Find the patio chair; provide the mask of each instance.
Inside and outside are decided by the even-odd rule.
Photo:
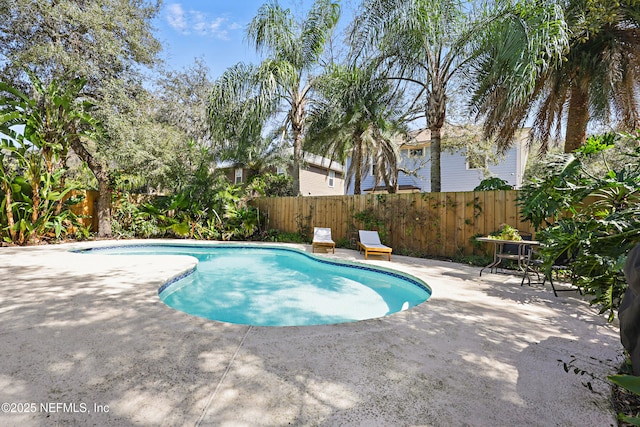
[[[379,235],[377,231],[359,230],[359,243],[358,241],[359,252],[362,252],[364,250],[366,260],[369,254],[387,255],[390,262],[391,258],[392,248],[384,245],[381,243]]]
[[[331,228],[326,228],[314,227],[314,234],[312,244],[312,254],[317,247],[321,247],[332,250],[332,253],[335,253],[335,243],[332,239],[331,232]]]
[[[560,272],[568,273],[569,277],[573,278],[574,274],[572,264],[576,255],[570,253],[566,250],[557,257],[549,267],[545,268],[543,259],[536,257],[530,260],[530,264],[540,270],[545,269],[542,271],[544,278],[541,284],[544,286],[548,278],[555,296],[557,297],[559,292],[578,291],[582,295],[581,287],[564,289],[559,289],[555,287],[553,279],[554,271],[557,279]]]

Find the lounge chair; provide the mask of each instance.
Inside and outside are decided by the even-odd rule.
[[[381,242],[377,231],[373,231],[359,230],[359,240],[358,244],[360,253],[363,249],[367,260],[369,254],[377,254],[382,255],[387,254],[389,262],[391,259],[392,248],[384,245]]]
[[[335,253],[335,243],[332,239],[331,234],[331,228],[326,228],[314,227],[314,234],[312,244],[312,252],[315,252],[316,247],[323,247],[332,250],[332,253]]]

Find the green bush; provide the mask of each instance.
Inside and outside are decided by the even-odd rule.
[[[292,177],[282,174],[275,174],[267,173],[260,175],[256,175],[247,186],[247,189],[251,192],[255,191],[257,193],[262,196],[269,197],[279,197],[294,196],[295,194]]]
[[[496,177],[487,178],[483,179],[477,187],[475,187],[473,191],[484,191],[505,190],[512,190],[513,186],[506,181],[500,178]]]
[[[628,252],[640,239],[640,147],[636,147],[635,151],[627,155],[627,162],[618,164],[615,169],[606,169],[599,174],[593,174],[588,166],[600,156],[603,164],[607,165],[607,151],[624,138],[640,139],[629,135],[608,134],[589,138],[586,144],[572,155],[566,155],[551,163],[546,177],[534,179],[523,188],[518,198],[523,218],[531,222],[538,231],[537,238],[545,244],[541,250],[546,267],[565,252],[574,255],[572,283],[592,296],[591,303],[599,306],[602,313],[607,313],[611,322],[627,287],[622,270]]]
[[[161,237],[165,234],[158,224],[157,218],[144,211],[136,204],[131,202],[130,194],[122,192],[113,192],[111,224],[113,236],[117,238],[142,238]]]

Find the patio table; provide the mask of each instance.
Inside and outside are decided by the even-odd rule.
[[[512,240],[498,239],[486,237],[479,237],[475,239],[480,242],[492,243],[494,248],[494,257],[492,262],[484,267],[480,271],[480,277],[485,269],[489,268],[492,272],[497,270],[503,259],[508,259],[517,261],[518,269],[523,272],[523,279],[521,284],[524,284],[524,280],[527,279],[530,285],[529,270],[530,272],[529,263],[531,257],[532,247],[541,245],[539,241],[531,240]],[[517,252],[515,253],[504,251],[504,245],[517,245]]]

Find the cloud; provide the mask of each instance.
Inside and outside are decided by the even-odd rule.
[[[227,19],[223,17],[212,17],[207,13],[191,9],[186,12],[180,3],[171,3],[167,7],[166,21],[170,26],[181,34],[186,35],[196,34],[200,36],[208,36],[224,40],[228,39],[228,34],[229,30],[236,30],[240,27],[234,23],[227,24]]]
[[[184,32],[188,29],[187,22],[185,16],[184,10],[180,4],[175,3],[167,5],[167,21],[170,26],[180,32]]]

